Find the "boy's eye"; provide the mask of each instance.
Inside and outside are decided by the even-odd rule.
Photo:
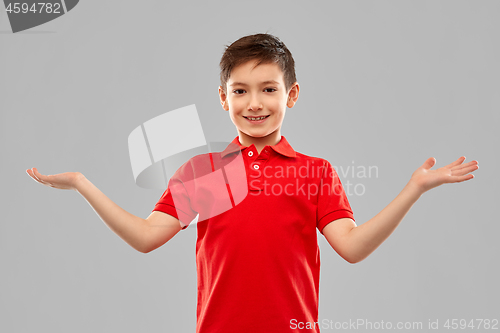
[[[242,89],[236,89],[232,91],[234,92],[232,93],[238,94],[242,94],[246,91]],[[265,88],[264,91],[269,92],[273,92],[277,90],[274,88]]]

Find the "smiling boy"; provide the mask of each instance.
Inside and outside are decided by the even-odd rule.
[[[229,114],[238,131],[239,142],[245,147],[254,144],[259,154],[265,145],[274,146],[281,140],[281,126],[285,116],[286,107],[292,108],[299,97],[299,85],[294,79],[294,73],[292,77],[293,82],[285,82],[283,72],[277,63],[268,63],[258,64],[258,60],[249,60],[241,64],[237,64],[231,71],[226,84],[219,85],[219,94],[222,106]],[[265,119],[256,121],[250,118],[265,117]]]
[[[310,323],[308,332],[319,332],[318,312],[320,258],[316,230],[323,235],[334,250],[349,263],[356,263],[365,259],[392,233],[412,206],[424,192],[445,183],[462,182],[473,178],[472,172],[478,169],[477,161],[464,163],[465,156],[444,167],[434,170],[435,158],[430,158],[412,174],[411,179],[398,196],[376,216],[359,226],[354,221],[353,213],[337,173],[327,160],[296,152],[280,132],[287,107],[292,108],[299,98],[299,86],[295,77],[294,63],[291,53],[279,39],[269,34],[257,34],[241,38],[227,47],[221,60],[221,85],[219,89],[220,102],[236,127],[238,135],[232,142],[243,158],[248,184],[248,195],[239,203],[221,214],[202,217],[201,211],[211,205],[210,187],[194,188],[177,186],[183,190],[180,200],[173,202],[173,185],[182,185],[181,177],[183,173],[197,171],[192,159],[185,163],[170,180],[168,187],[147,219],[136,217],[117,206],[80,173],[69,173],[47,176],[42,175],[34,168],[26,172],[37,181],[50,187],[72,189],[82,194],[108,226],[124,240],[139,251],[147,253],[163,245],[188,224],[200,211],[200,219],[197,228],[196,258],[198,279],[197,333],[218,332],[269,332],[278,333],[302,331],[296,323]],[[211,154],[210,158],[213,163],[231,158],[236,152],[228,147],[223,152]],[[161,224],[164,228],[152,228]]]

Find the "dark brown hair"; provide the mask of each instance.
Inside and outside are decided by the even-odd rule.
[[[232,43],[231,45],[227,46],[220,62],[220,80],[224,93],[226,93],[226,86],[230,76],[231,72],[234,68],[251,60],[257,60],[256,66],[262,64],[273,63],[277,63],[283,72],[286,90],[290,89],[293,83],[296,82],[295,67],[295,63],[291,53],[282,41],[278,37],[265,33],[245,36]]]

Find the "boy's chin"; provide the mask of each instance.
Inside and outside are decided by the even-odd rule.
[[[267,136],[263,134],[252,133],[248,133],[242,132],[247,136],[253,138],[259,138]]]
[[[268,136],[273,133],[261,132],[248,132],[240,131],[240,133],[244,133],[247,136],[253,138],[263,138]]]

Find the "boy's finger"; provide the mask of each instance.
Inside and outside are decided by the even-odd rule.
[[[50,185],[47,182],[42,179],[42,177],[45,177],[41,174],[40,174],[36,168],[33,168],[35,177],[36,177],[39,182],[46,185]]]
[[[36,181],[40,182],[38,181],[40,181],[33,170],[33,167],[32,169],[28,169],[27,171],[30,176],[31,177]]]
[[[40,175],[36,169],[37,168],[32,168],[32,172],[35,178],[40,181],[39,175]]]
[[[34,181],[39,182],[37,178],[34,175],[32,170],[31,169],[27,169],[26,171],[27,173]]]
[[[478,163],[478,162],[474,160],[464,164],[458,165],[452,168],[452,171],[455,171],[460,170],[464,168],[472,166],[476,166]]]
[[[460,175],[464,175],[474,171],[478,169],[479,167],[475,165],[472,165],[465,168],[463,168],[457,171],[454,172],[456,172]]]
[[[463,162],[466,158],[467,157],[463,156],[459,158],[455,161],[450,164],[451,167],[457,166],[463,163]]]
[[[436,163],[436,159],[434,157],[430,157],[425,161],[421,167],[421,168],[428,169],[432,168]]]
[[[458,176],[458,177],[456,181],[457,182],[461,182],[469,180],[474,178],[474,175],[470,174],[466,174],[468,175]]]

